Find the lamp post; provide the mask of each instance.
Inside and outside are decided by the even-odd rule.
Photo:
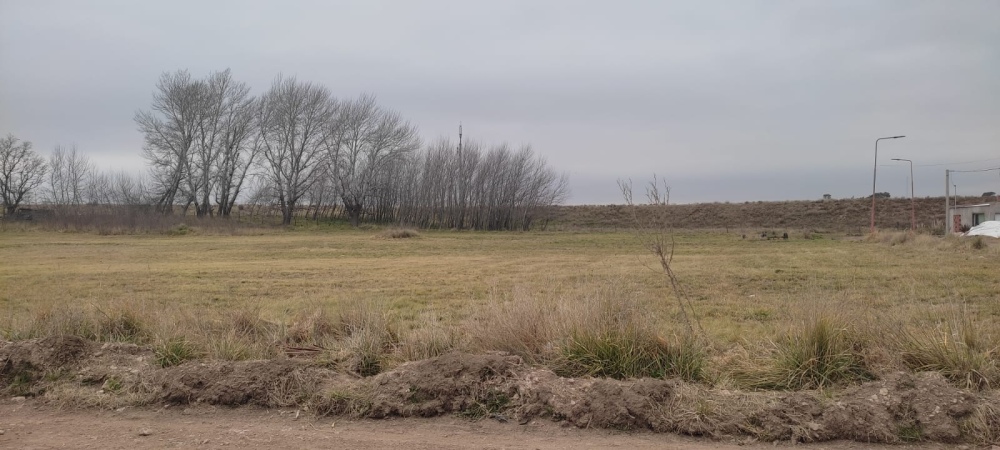
[[[903,138],[906,136],[900,135],[901,136],[884,137],[876,139],[875,144],[875,162],[873,172],[873,187],[872,196],[871,219],[870,233],[875,233],[875,213],[876,199],[875,194],[877,171],[877,159],[878,141],[886,139],[894,139]]]
[[[915,204],[914,189],[913,166],[913,161],[909,159],[897,158],[892,158],[893,161],[904,161],[909,162],[910,166],[911,192],[911,231],[915,233],[916,222],[915,219]]]

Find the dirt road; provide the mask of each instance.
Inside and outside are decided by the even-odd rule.
[[[643,432],[621,432],[579,429],[541,420],[522,425],[488,419],[473,421],[455,417],[427,419],[354,420],[325,418],[317,419],[308,413],[291,410],[267,410],[248,408],[203,407],[181,408],[126,408],[118,411],[63,409],[30,401],[4,400],[0,406],[0,449],[16,449],[92,448],[97,449],[177,448],[229,448],[252,449],[289,448],[303,449],[338,448],[365,449],[583,449],[594,448],[651,449],[683,449],[696,450],[750,448],[776,448],[772,443],[758,443],[749,445]],[[810,444],[803,448],[834,450],[889,447],[847,442]],[[915,447],[890,446],[892,449],[909,448],[934,449],[946,448],[938,444]]]

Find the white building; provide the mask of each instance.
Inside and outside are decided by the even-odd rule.
[[[951,219],[949,222],[949,232],[959,232],[963,226],[973,227],[987,221],[1000,221],[1000,202],[994,202],[969,205],[954,205],[948,208],[948,215]]]

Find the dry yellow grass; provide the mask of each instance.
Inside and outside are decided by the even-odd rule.
[[[100,328],[102,314],[131,310],[145,325],[134,340],[165,343],[184,335],[219,340],[199,353],[222,358],[268,356],[273,351],[268,342],[323,328],[318,311],[336,315],[355,304],[375,302],[386,305],[402,342],[394,342],[404,359],[430,355],[471,342],[468,336],[482,319],[480,310],[496,304],[498,296],[515,295],[566,302],[585,298],[613,283],[648,309],[667,337],[679,329],[676,303],[658,265],[629,232],[474,233],[422,231],[420,239],[378,239],[378,230],[313,230],[238,236],[189,234],[181,236],[113,236],[35,231],[0,232],[0,337],[16,338],[47,332],[44,327]],[[680,232],[674,266],[704,328],[714,358],[724,360],[733,348],[772,341],[817,308],[833,309],[845,316],[871,320],[877,325],[936,329],[960,307],[986,335],[1000,337],[1000,245],[991,241],[986,249],[973,249],[969,241],[921,236],[916,239],[879,238],[866,240],[793,238],[788,241],[747,240],[733,234]],[[251,339],[241,332],[235,316],[243,323],[261,321]],[[310,343],[322,344],[337,338],[308,334]],[[89,325],[66,317],[91,315],[97,325]]]

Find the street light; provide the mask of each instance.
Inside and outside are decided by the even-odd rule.
[[[878,141],[886,139],[894,139],[903,138],[906,136],[900,135],[901,136],[884,137],[876,139],[875,144],[875,161],[873,173],[873,187],[872,196],[871,219],[870,233],[875,233],[875,208],[876,204],[875,191],[876,186],[877,166],[877,157]]]
[[[913,161],[908,159],[898,158],[892,158],[893,161],[904,161],[909,162],[910,166],[911,192],[911,231],[915,233],[915,228],[916,224],[915,217],[915,207],[914,190],[913,167]]]

